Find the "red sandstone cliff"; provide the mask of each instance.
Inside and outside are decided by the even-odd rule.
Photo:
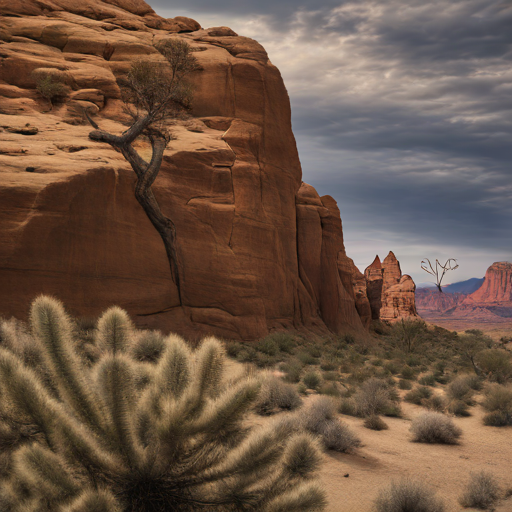
[[[160,19],[143,0],[40,0],[36,2],[0,0],[0,130],[0,315],[25,317],[31,299],[42,292],[60,297],[75,315],[93,316],[114,303],[126,308],[141,326],[157,327],[193,336],[211,332],[228,338],[255,339],[276,328],[295,328],[326,332],[362,331],[370,320],[370,308],[360,274],[345,252],[339,210],[331,196],[319,197],[313,188],[301,183],[301,168],[291,127],[289,101],[281,76],[258,43],[222,27],[204,31],[190,18]],[[79,107],[85,106],[96,114],[95,120],[106,130],[119,133],[125,129],[118,79],[126,73],[133,58],[163,59],[152,45],[166,37],[182,37],[192,46],[201,67],[192,77],[195,86],[194,119],[177,124],[153,190],[164,214],[176,223],[184,302],[180,306],[162,242],[133,196],[134,173],[121,156],[106,145],[88,140],[89,127],[82,123]],[[68,100],[51,111],[35,90],[34,70],[43,70],[59,76],[69,87]],[[137,149],[142,153],[151,151],[139,141]]]
[[[512,263],[508,262],[495,262],[487,269],[484,281],[479,289],[468,296],[462,303],[466,305],[488,305],[486,306],[498,305],[504,307],[512,307]]]

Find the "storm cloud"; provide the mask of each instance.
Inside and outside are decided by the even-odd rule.
[[[242,35],[255,38],[264,45],[273,63],[280,69],[291,98],[293,126],[302,163],[304,180],[316,187],[320,194],[331,194],[338,202],[342,215],[347,252],[362,269],[370,263],[377,252],[382,256],[392,249],[402,264],[402,269],[419,282],[428,279],[419,269],[421,258],[457,258],[460,266],[452,280],[482,277],[490,263],[512,258],[512,6],[509,1],[469,0],[435,0],[427,3],[415,0],[365,1],[236,1],[177,0],[171,4],[159,0],[150,4],[160,14],[167,17],[189,15],[205,26],[227,25]]]

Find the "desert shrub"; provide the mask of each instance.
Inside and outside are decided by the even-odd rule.
[[[295,336],[292,333],[284,331],[280,331],[269,334],[266,339],[272,340],[277,346],[280,351],[286,353],[291,354],[296,346],[297,344]]]
[[[507,426],[512,425],[512,387],[498,384],[492,384],[484,391],[484,399],[481,404],[484,409],[487,413],[483,420],[485,425],[490,426]]]
[[[389,361],[384,364],[384,368],[389,371],[392,375],[396,375],[400,373],[402,366],[399,361]]]
[[[468,404],[464,401],[455,399],[450,401],[446,407],[446,411],[456,416],[465,417],[470,416]]]
[[[477,362],[481,370],[487,377],[491,381],[503,384],[512,379],[512,354],[506,350],[502,349],[487,349],[479,353],[476,358]]]
[[[362,383],[367,380],[375,376],[375,367],[369,367],[365,366],[356,369],[352,371],[348,378],[351,383]]]
[[[226,354],[230,357],[234,359],[238,359],[238,355],[243,349],[244,351],[244,345],[238,342],[232,341],[226,343],[225,348],[226,346]]]
[[[371,378],[363,383],[352,397],[355,407],[357,415],[363,417],[384,414],[396,406],[396,396],[393,397],[386,382],[375,378]],[[391,400],[395,397],[395,401]]]
[[[400,379],[398,383],[398,387],[403,390],[411,390],[413,386],[413,385],[409,380],[401,379]]]
[[[323,361],[320,365],[321,370],[326,371],[333,371],[338,369],[337,365],[331,362]]]
[[[133,358],[123,340],[132,328],[118,307],[106,311],[98,323],[97,343],[101,353],[99,360],[91,366],[85,365],[77,354],[70,321],[59,301],[41,296],[32,304],[31,315],[32,330],[50,375],[50,383],[46,382],[15,353],[3,345],[0,349],[0,442],[3,456],[9,456],[9,471],[0,478],[0,509],[46,512],[61,510],[114,512],[125,510],[144,512],[215,510],[248,510],[261,511],[322,509],[324,495],[310,480],[322,459],[316,440],[306,433],[300,432],[288,421],[274,422],[263,428],[247,430],[245,419],[258,395],[260,384],[256,379],[243,378],[228,382],[223,377],[224,354],[221,344],[213,338],[206,338],[194,352],[176,335],[167,336],[165,350],[155,367],[148,385],[139,391],[134,384],[140,365],[149,366]]]
[[[435,376],[431,373],[421,377],[418,381],[420,385],[427,386],[435,386],[436,382]]]
[[[280,349],[274,338],[270,335],[260,340],[256,347],[257,350],[265,354],[270,356],[274,356],[278,354]]]
[[[68,88],[60,81],[58,76],[55,76],[50,73],[41,73],[34,76],[36,83],[36,88],[43,98],[44,98],[50,103],[50,110],[56,101],[65,97],[68,92]]]
[[[432,395],[432,390],[427,387],[423,386],[417,386],[406,394],[404,397],[405,401],[418,405],[422,405],[423,401],[430,398]]]
[[[293,410],[298,408],[303,403],[296,389],[293,385],[285,383],[278,377],[268,374],[263,382],[257,399],[255,403],[255,409],[258,414],[263,415],[269,415],[282,410]]]
[[[322,384],[318,390],[319,393],[323,395],[334,397],[340,397],[341,395],[340,389],[338,387],[335,382],[324,382],[326,383]]]
[[[435,494],[435,491],[420,482],[405,479],[398,482],[392,482],[389,488],[380,491],[374,503],[376,512],[445,512],[445,507],[443,503]]]
[[[239,351],[236,357],[239,362],[248,363],[255,363],[258,358],[258,354],[256,350],[252,347],[247,347],[248,346],[245,347]]]
[[[327,381],[335,381],[337,380],[339,376],[338,372],[334,371],[325,371],[323,374],[323,379]]]
[[[483,389],[483,380],[477,375],[471,374],[467,374],[463,376],[466,382],[472,390],[477,391],[479,391]]]
[[[256,358],[255,356],[254,364],[260,368],[267,368],[275,366],[279,359],[275,356],[270,355],[260,352],[256,352]]]
[[[281,365],[280,369],[285,373],[285,380],[289,382],[295,383],[299,382],[302,370],[302,364],[294,359],[290,361]]]
[[[473,508],[485,510],[491,509],[500,498],[501,493],[500,488],[495,477],[490,473],[483,471],[476,473],[471,473],[470,478],[459,500],[460,504],[466,508]]]
[[[401,319],[401,320],[394,323],[391,328],[391,331],[388,337],[389,343],[393,346],[408,354],[416,350],[421,344],[424,338],[424,334],[426,330],[426,325],[424,321],[408,319],[408,320]]]
[[[416,378],[416,373],[414,369],[407,365],[406,365],[402,367],[401,372],[401,376],[403,379],[410,380],[415,380]]]
[[[454,424],[453,420],[441,413],[435,412],[426,412],[416,417],[412,422],[410,429],[413,435],[413,441],[425,443],[457,444],[459,439],[462,434],[462,430]]]
[[[307,395],[307,388],[304,383],[300,382],[297,386],[297,390],[300,395]]]
[[[307,388],[315,390],[318,388],[321,382],[321,378],[319,374],[315,372],[307,372],[302,379]]]
[[[359,439],[346,424],[340,421],[336,416],[336,403],[332,398],[326,397],[317,397],[310,402],[304,411],[301,411],[300,420],[302,425],[307,431],[320,437],[326,449],[342,452],[347,452],[354,448],[358,447],[361,443]]]
[[[351,398],[342,398],[339,403],[338,412],[342,414],[353,416],[357,416],[357,409],[354,400]]]
[[[471,382],[466,376],[462,375],[455,378],[448,386],[446,392],[449,397],[454,400],[464,401],[469,404],[471,401],[474,391],[469,383]]]
[[[425,400],[423,404],[428,409],[440,412],[444,410],[446,406],[445,399],[440,395],[432,395],[430,398]]]
[[[315,365],[319,363],[318,359],[310,354],[310,353],[303,351],[296,353],[296,357],[302,364],[307,365]]]
[[[380,416],[376,415],[373,415],[366,417],[364,423],[363,423],[365,427],[369,429],[378,431],[385,430],[389,428],[388,426]]]

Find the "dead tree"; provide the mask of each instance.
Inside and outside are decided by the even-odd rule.
[[[126,111],[133,120],[129,128],[120,135],[111,134],[103,130],[94,122],[86,111],[83,112],[95,130],[89,133],[89,138],[94,141],[107,143],[120,152],[129,163],[137,176],[135,196],[163,241],[170,266],[172,280],[176,285],[181,305],[181,293],[179,272],[180,268],[175,223],[163,214],[151,188],[159,172],[163,159],[164,151],[172,137],[168,129],[169,121],[185,116],[191,101],[191,88],[185,79],[186,75],[197,68],[197,63],[188,44],[178,39],[169,39],[158,44],[156,48],[166,59],[166,63],[144,60],[134,62],[127,76],[123,91]],[[152,156],[149,162],[143,159],[131,144],[140,136],[145,136],[151,142]]]
[[[429,259],[427,258],[421,262],[421,268],[428,273],[436,277],[436,285],[440,293],[443,293],[441,285],[443,278],[447,271],[451,270],[455,270],[460,265],[456,264],[456,259],[449,258],[444,265],[439,264],[441,263],[436,258],[436,264],[434,269]],[[428,267],[426,266],[428,262]],[[441,269],[443,271],[440,273]]]

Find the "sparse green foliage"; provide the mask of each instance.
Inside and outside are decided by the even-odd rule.
[[[476,359],[479,366],[484,375],[491,381],[503,384],[512,380],[512,355],[509,351],[502,349],[487,349],[477,354]]]
[[[412,390],[407,393],[404,397],[405,401],[412,403],[416,405],[422,405],[423,401],[430,398],[432,395],[432,391],[430,388],[423,386],[417,386]]]
[[[463,401],[467,403],[471,403],[474,390],[472,386],[474,384],[472,376],[464,375],[460,375],[453,380],[447,387],[447,394],[450,399],[456,400]]]
[[[487,413],[484,417],[484,424],[490,426],[507,426],[512,425],[512,387],[495,384],[491,384],[485,391],[482,406]]]
[[[315,390],[319,387],[321,382],[321,378],[319,374],[315,372],[309,372],[303,377],[303,381],[307,388]]]
[[[471,473],[470,478],[459,501],[462,506],[466,508],[475,508],[483,510],[488,510],[492,508],[500,498],[501,493],[500,488],[496,479],[492,474],[484,471],[476,473]]]
[[[215,338],[208,338],[193,352],[179,336],[171,335],[164,339],[163,352],[148,361],[146,349],[139,351],[128,317],[122,310],[114,308],[106,312],[99,321],[96,339],[100,358],[94,363],[87,363],[78,353],[71,323],[60,302],[42,296],[32,304],[31,323],[35,338],[35,350],[47,373],[41,372],[39,362],[31,367],[5,339],[3,324],[0,351],[0,445],[1,452],[0,509],[8,511],[67,512],[159,512],[211,510],[226,511],[249,511],[322,510],[325,500],[322,493],[311,479],[318,467],[320,454],[315,440],[300,431],[289,421],[274,422],[261,429],[248,430],[242,423],[258,396],[260,384],[256,379],[241,378],[228,382],[223,377],[224,351]],[[140,374],[146,374],[146,380],[140,386]]]
[[[49,73],[43,73],[35,76],[37,90],[41,95],[44,98],[50,103],[50,110],[53,108],[55,101],[63,98],[67,95],[68,91],[67,87],[56,77]]]
[[[401,319],[401,320],[393,324],[389,338],[392,344],[407,354],[415,351],[422,340],[422,336],[427,327],[422,320],[407,320]]]
[[[413,441],[425,443],[457,444],[459,439],[462,434],[462,430],[454,424],[452,419],[439,412],[426,412],[416,417],[412,422],[410,429],[413,435]]]
[[[435,496],[435,492],[421,483],[406,479],[397,482],[393,482],[389,488],[380,491],[374,503],[376,512],[443,512],[446,510],[444,504],[439,498]]]

